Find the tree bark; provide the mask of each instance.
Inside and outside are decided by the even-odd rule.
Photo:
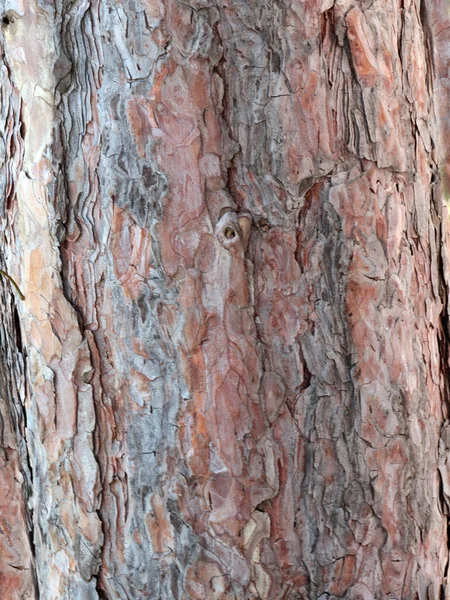
[[[5,600],[257,599],[438,600],[449,598],[450,425],[449,418],[449,247],[443,190],[450,175],[449,73],[450,28],[445,0],[219,0],[2,0],[1,62],[0,263],[25,296],[23,302],[11,279],[1,278],[0,382],[0,589]]]

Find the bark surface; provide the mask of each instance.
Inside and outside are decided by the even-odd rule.
[[[449,63],[450,29],[445,0],[10,0],[1,0],[0,121],[0,263],[25,294],[24,302],[6,277],[0,280],[0,586],[2,599],[81,600],[195,599],[330,600],[439,600],[450,598],[448,529],[450,505],[448,234],[442,187],[450,175]]]

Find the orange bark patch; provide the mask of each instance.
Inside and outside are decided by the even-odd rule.
[[[174,548],[173,528],[170,522],[170,517],[166,512],[163,500],[158,494],[154,494],[151,499],[152,510],[147,514],[146,519],[147,526],[152,540],[152,544],[154,552],[159,553],[163,553]]]
[[[139,99],[134,98],[129,101],[127,112],[128,120],[131,131],[136,141],[139,154],[143,159],[146,155],[145,147],[150,138],[152,129],[150,121],[150,115],[147,107],[141,103]]]
[[[354,8],[347,13],[347,19],[348,37],[352,54],[353,64],[359,79],[366,87],[374,87],[379,79],[379,73],[377,64],[377,60],[371,48],[363,27],[363,14],[359,8]]]
[[[337,561],[335,566],[332,583],[328,591],[333,594],[341,595],[345,593],[353,581],[355,571],[356,557],[352,555],[347,555],[346,557]]]

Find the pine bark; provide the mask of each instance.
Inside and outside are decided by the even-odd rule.
[[[450,505],[449,333],[449,247],[444,189],[450,174],[449,74],[450,28],[445,0],[185,0],[1,0],[0,133],[0,266],[20,288],[24,301],[9,278],[0,278],[0,595],[2,599],[81,600],[195,599],[330,600],[439,600],[450,598],[448,529]]]

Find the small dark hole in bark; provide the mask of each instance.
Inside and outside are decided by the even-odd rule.
[[[14,19],[12,16],[4,15],[2,19],[2,22],[4,26],[7,26],[14,23]]]
[[[224,233],[225,238],[229,239],[233,239],[236,235],[235,231],[230,227],[226,227],[228,228],[225,228]]]
[[[262,231],[266,232],[270,230],[271,226],[270,222],[266,219],[265,218],[261,218],[258,223],[259,227]]]

